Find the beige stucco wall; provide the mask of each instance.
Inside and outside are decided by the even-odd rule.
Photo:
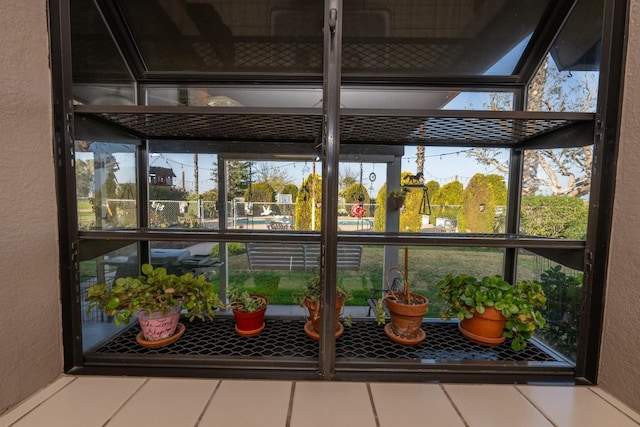
[[[630,27],[624,87],[623,108],[614,209],[613,227],[611,235],[611,245],[600,368],[599,385],[640,412],[640,229],[640,180],[638,176],[640,166],[640,58],[637,54],[637,48],[640,44],[640,1],[633,0],[631,6]]]
[[[52,142],[51,95],[51,80],[48,59],[47,0],[2,0],[0,16],[0,107],[0,148],[0,304],[0,413],[47,384],[62,373],[61,328],[58,269],[57,224]]]

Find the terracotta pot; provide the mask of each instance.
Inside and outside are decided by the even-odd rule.
[[[411,300],[415,302],[414,304],[407,304],[399,301],[392,297],[386,299],[386,305],[389,312],[391,322],[385,326],[385,332],[390,339],[401,344],[412,345],[422,342],[426,337],[425,331],[421,328],[423,319],[428,309],[429,302],[427,298],[421,295],[411,293]]]
[[[310,319],[305,326],[305,331],[307,335],[314,339],[319,339],[320,325],[321,318],[320,317],[320,306],[319,301],[313,301],[305,298],[304,302],[309,314]],[[344,304],[344,297],[337,297],[336,304],[336,338],[340,336],[344,329],[339,320]]]
[[[475,312],[472,318],[462,320],[459,325],[460,331],[469,339],[474,342],[485,345],[496,345],[505,341],[505,337],[502,336],[504,327],[507,319],[503,316],[501,312],[492,307],[486,307],[484,313]]]
[[[156,341],[165,339],[171,337],[175,333],[179,320],[181,307],[175,307],[168,314],[156,313],[149,313],[141,311],[135,314],[141,327],[143,336],[146,341]]]
[[[406,197],[398,197],[390,196],[389,199],[389,204],[393,210],[399,210],[404,205]]]
[[[268,302],[268,300],[266,296],[255,294],[251,294],[252,297],[261,297],[265,302],[264,307],[249,313],[232,309],[235,318],[236,324],[235,328],[238,333],[243,336],[254,336],[258,334],[263,330],[265,325],[264,320]]]

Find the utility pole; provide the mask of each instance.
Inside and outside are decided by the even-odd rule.
[[[312,164],[312,175],[311,202],[311,230],[314,231],[315,229],[315,212],[316,208],[315,201],[316,171],[316,167],[315,158]]]
[[[195,179],[194,190],[195,194],[199,194],[199,177],[198,158],[198,154],[194,152],[193,156],[194,168],[194,181]]]

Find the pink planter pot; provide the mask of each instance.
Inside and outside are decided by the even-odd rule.
[[[181,307],[176,307],[165,315],[161,313],[152,313],[140,312],[136,315],[142,330],[145,341],[157,341],[173,336],[178,325]]]

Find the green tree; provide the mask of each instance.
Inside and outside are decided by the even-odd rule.
[[[275,198],[275,192],[269,183],[265,182],[258,182],[252,184],[250,188],[246,190],[243,196],[246,200],[256,202],[273,202]]]
[[[251,187],[245,191],[243,198],[247,201],[254,202],[262,202],[273,203],[275,198],[275,192],[268,182],[259,182],[257,183],[251,184]],[[258,205],[252,204],[252,211],[253,215],[259,215],[263,206],[271,206],[262,204]]]
[[[358,174],[348,166],[343,164],[340,168],[339,173],[339,186],[340,190],[339,193],[344,196],[344,190],[359,182]]]
[[[385,182],[382,186],[378,192],[376,198],[377,208],[374,213],[373,228],[374,231],[385,231],[386,212],[387,208],[386,204],[387,196],[387,186]]]
[[[290,183],[285,185],[280,192],[282,194],[288,194],[292,195],[292,200],[296,200],[298,192],[298,187],[294,184]]]
[[[435,218],[441,217],[446,218],[457,218],[459,209],[462,202],[462,196],[464,188],[462,184],[458,181],[453,181],[442,186],[434,195],[431,200],[432,212],[432,222],[435,223]]]
[[[280,194],[289,194],[292,196],[291,198],[294,203],[297,199],[298,192],[298,188],[295,184],[287,184],[281,189]],[[295,205],[291,206],[292,205],[280,205],[279,208],[281,214],[288,215],[292,216],[295,215]]]
[[[506,184],[502,175],[495,174],[491,174],[486,176],[489,185],[492,191],[494,198],[494,202],[496,206],[506,206],[507,200],[507,188]]]
[[[86,161],[80,159],[76,159],[76,190],[78,198],[83,198],[88,197],[93,194],[94,190],[93,188],[94,172],[94,162],[90,159]]]
[[[187,200],[188,192],[172,187],[151,185],[149,188],[149,200],[167,200],[180,201]]]
[[[116,197],[120,199],[131,199],[136,200],[137,189],[136,184],[127,182],[128,183],[122,183],[118,185],[116,193]]]
[[[480,233],[491,233],[494,231],[495,215],[495,206],[494,195],[489,181],[485,175],[481,174],[477,174],[472,177],[464,191],[462,197],[461,209],[458,216],[458,230],[463,232]]]
[[[406,232],[415,232],[419,231],[422,225],[422,215],[420,210],[422,203],[423,192],[422,188],[414,187],[406,187],[406,185],[413,183],[410,177],[412,177],[414,173],[405,171],[401,173],[401,184],[407,191],[404,207],[400,214],[400,218],[399,231]]]
[[[232,160],[227,161],[226,177],[227,195],[229,200],[242,196],[249,187],[251,180],[251,168],[252,162],[248,161]],[[212,169],[212,179],[216,184],[218,181],[218,166],[215,162]]]
[[[370,201],[370,197],[366,188],[366,187],[358,183],[354,183],[344,190],[345,203],[364,203],[368,204]]]
[[[217,189],[212,189],[205,192],[200,195],[200,199],[204,202],[203,207],[205,218],[214,218],[217,212],[216,203],[218,199],[219,194]]]
[[[546,188],[551,194],[582,197],[590,192],[593,151],[591,145],[575,147],[552,149],[525,150],[522,183],[522,192],[524,196],[538,194],[541,188]],[[569,111],[582,112],[595,111],[595,104],[597,96],[597,73],[584,73],[581,79],[572,79],[570,72],[560,72],[548,55],[539,68],[529,88],[527,110],[532,111]],[[508,163],[498,157],[499,149],[475,148],[467,153],[482,163],[487,164],[506,174],[508,170]],[[512,110],[512,98],[503,94],[492,94],[491,101],[485,106],[490,110]]]
[[[270,162],[258,162],[254,164],[255,170],[255,177],[254,181],[259,182],[267,182],[273,189],[277,190],[282,188],[292,181],[287,169],[287,168],[275,166]]]
[[[295,230],[312,230],[312,209],[314,209],[315,220],[313,230],[320,230],[321,220],[321,207],[320,203],[322,199],[322,181],[320,175],[316,174],[309,174],[302,184],[298,192],[296,204],[295,221]]]
[[[439,183],[434,180],[428,181],[425,185],[427,188],[430,199],[432,199],[437,192],[438,192],[441,187]]]

